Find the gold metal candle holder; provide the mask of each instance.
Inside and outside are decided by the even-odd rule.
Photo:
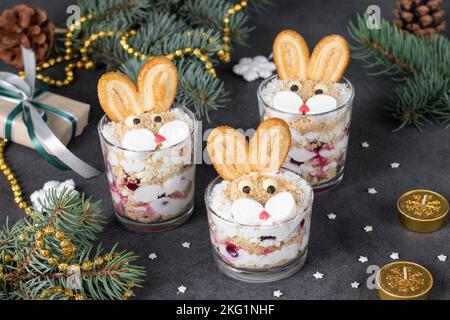
[[[441,194],[428,190],[412,190],[402,195],[398,200],[397,207],[401,224],[408,230],[422,233],[435,231],[441,228],[444,224],[448,214],[449,206],[448,202]]]
[[[396,261],[382,267],[377,274],[378,293],[381,300],[424,300],[428,299],[429,293],[433,285],[433,278],[430,272],[424,267],[416,263],[404,261]]]

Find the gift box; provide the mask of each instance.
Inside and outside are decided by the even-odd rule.
[[[34,100],[40,103],[53,107],[60,110],[73,117],[76,121],[76,127],[75,136],[80,135],[88,123],[88,119],[90,107],[89,105],[51,92],[46,92]],[[44,117],[49,128],[54,134],[63,144],[67,145],[70,141],[72,137],[72,123],[66,119],[52,112],[46,112],[41,109],[41,113]],[[13,120],[12,131],[12,141],[14,142],[34,149],[35,148],[30,138],[25,124],[20,114]],[[5,138],[5,131],[6,119],[17,105],[17,102],[13,102],[6,100],[0,99],[0,137]],[[45,148],[48,153],[52,154],[51,151]]]

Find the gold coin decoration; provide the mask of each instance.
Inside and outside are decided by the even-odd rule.
[[[416,263],[404,261],[398,261],[388,264],[381,268],[377,275],[377,281],[379,297],[383,300],[424,300],[428,298],[429,292],[433,285],[433,278],[430,272],[424,267]]]
[[[433,191],[419,189],[421,190],[412,190],[402,195],[397,202],[397,207],[400,220],[403,226],[409,230],[417,232],[432,232],[441,228],[444,224],[448,214],[449,206],[448,201],[441,195]]]

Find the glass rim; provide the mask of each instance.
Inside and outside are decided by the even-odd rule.
[[[351,90],[351,93],[347,101],[337,108],[332,110],[320,113],[303,115],[301,114],[288,112],[279,110],[268,104],[261,95],[262,87],[268,83],[276,78],[278,78],[278,74],[274,74],[262,80],[258,87],[257,92],[257,96],[258,100],[262,102],[266,108],[279,113],[282,114],[294,116],[299,116],[312,117],[321,116],[334,113],[348,106],[352,103],[355,95],[355,90],[351,82],[345,77],[341,79],[348,85]]]
[[[194,135],[197,129],[197,120],[195,116],[191,110],[186,107],[182,105],[175,105],[170,108],[170,110],[177,108],[181,109],[185,113],[186,113],[193,123],[192,128],[188,137],[174,145],[167,148],[151,150],[137,150],[129,149],[119,145],[113,143],[105,137],[102,131],[102,126],[105,121],[111,121],[106,114],[101,117],[97,126],[97,128],[99,135],[104,142],[111,147],[124,151],[138,153],[151,153],[166,152],[179,146],[183,144]]]
[[[311,209],[313,204],[314,196],[314,190],[308,182],[307,185],[310,189],[310,195],[308,199],[308,204],[303,210],[300,215],[296,215],[289,219],[285,220],[280,223],[272,225],[253,225],[243,224],[228,220],[216,213],[211,207],[209,199],[213,189],[216,185],[224,180],[221,176],[217,176],[209,183],[205,191],[204,199],[207,210],[213,214],[218,218],[224,222],[230,224],[234,226],[244,227],[249,228],[270,229],[283,226],[291,222]],[[303,179],[299,174],[289,169],[282,167],[279,172],[285,171],[293,173],[297,176]]]

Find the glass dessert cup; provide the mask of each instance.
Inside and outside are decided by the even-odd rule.
[[[164,231],[172,229],[186,222],[192,213],[194,205],[195,174],[194,151],[196,123],[193,113],[185,107],[174,107],[170,110],[178,109],[187,116],[192,124],[190,135],[185,139],[177,144],[166,148],[149,151],[136,151],[127,149],[109,140],[104,133],[104,129],[111,121],[105,114],[100,121],[98,127],[104,159],[104,163],[115,214],[119,221],[129,229],[138,232]]]
[[[264,283],[276,281],[289,277],[302,268],[306,260],[311,221],[312,206],[314,193],[310,191],[310,196],[304,209],[293,217],[280,223],[272,225],[246,225],[231,221],[224,218],[212,209],[211,202],[213,190],[223,179],[217,176],[208,186],[205,193],[205,200],[207,211],[213,257],[220,271],[232,278],[242,281],[253,283]],[[281,172],[286,171],[299,175],[287,169],[281,169]]]
[[[292,141],[289,153],[283,166],[301,175],[313,188],[317,192],[329,189],[340,183],[343,178],[351,118],[354,95],[354,89],[351,83],[344,77],[342,81],[350,91],[348,98],[335,109],[327,112],[314,114],[305,114],[291,113],[279,110],[268,104],[263,92],[273,80],[279,79],[276,74],[262,81],[258,88],[257,93],[260,116],[262,120],[270,118],[280,118],[286,121],[290,128]]]

